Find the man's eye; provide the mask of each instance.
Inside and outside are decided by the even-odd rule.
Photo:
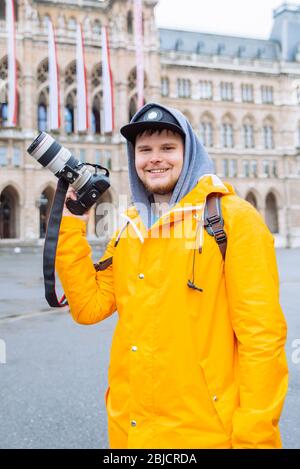
[[[164,151],[165,150],[169,151],[174,149],[174,147],[170,146],[166,147],[164,147]]]

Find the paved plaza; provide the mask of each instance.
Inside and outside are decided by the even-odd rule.
[[[103,322],[94,326],[81,326],[74,323],[66,309],[60,310],[50,310],[43,296],[42,253],[41,248],[20,250],[19,254],[8,248],[0,253],[0,448],[107,448],[107,424],[104,401],[104,394],[107,384],[107,372],[111,339],[117,318],[116,314]],[[289,390],[281,420],[281,429],[284,448],[300,448],[300,355],[297,351],[295,341],[299,339],[298,350],[300,346],[300,249],[293,250],[277,250],[277,255],[281,284],[281,304],[288,322],[288,339],[286,348],[290,372]],[[6,363],[1,363],[1,344],[6,346]],[[95,261],[99,258],[100,252],[94,251]]]

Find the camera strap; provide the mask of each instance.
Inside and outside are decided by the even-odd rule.
[[[43,269],[45,293],[46,300],[51,307],[62,307],[67,305],[67,301],[64,294],[59,301],[57,297],[55,287],[55,262],[58,239],[63,210],[65,199],[69,184],[64,178],[59,178],[49,218],[45,240],[43,255]]]

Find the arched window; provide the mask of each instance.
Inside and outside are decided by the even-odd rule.
[[[127,14],[127,30],[128,34],[133,34],[133,14],[131,10],[129,10]]]
[[[48,31],[48,24],[51,19],[49,15],[47,14],[46,14],[43,19],[43,23],[42,28],[43,26],[44,31]]]
[[[165,97],[169,96],[169,81],[168,77],[162,77],[161,80],[161,96]]]
[[[70,134],[74,133],[75,128],[74,121],[74,99],[72,94],[70,93],[67,97],[66,102],[64,115],[65,125],[65,133]]]
[[[202,141],[204,146],[208,147],[212,147],[214,143],[213,140],[213,125],[212,118],[208,115],[203,115],[201,119],[200,128],[200,137]]]
[[[244,147],[247,148],[254,148],[255,145],[254,140],[254,129],[253,120],[248,117],[243,121],[243,135]]]
[[[274,144],[274,127],[273,123],[271,119],[266,119],[263,124],[263,138],[264,148],[267,149],[273,149],[275,145]]]
[[[12,186],[7,186],[2,192],[0,196],[0,239],[4,239],[17,238],[19,234],[18,225],[19,196],[16,190]]]
[[[40,238],[45,238],[47,227],[48,220],[52,203],[52,202],[54,195],[54,191],[51,187],[47,187],[42,193],[38,202],[39,209],[40,227]]]
[[[221,129],[221,138],[222,146],[225,148],[233,148],[234,146],[234,132],[233,123],[230,117],[226,116],[223,120],[222,122]]]
[[[47,103],[46,98],[44,93],[42,92],[40,95],[38,102],[38,129],[40,132],[47,131],[48,126],[47,121]]]
[[[69,18],[68,23],[68,29],[72,31],[75,31],[76,29],[77,23],[75,18],[74,17],[70,17],[72,18]]]
[[[271,233],[278,233],[279,231],[278,218],[278,212],[276,199],[273,193],[269,193],[266,198],[266,223],[268,226]]]
[[[96,34],[101,34],[101,26],[102,28],[101,21],[99,20],[95,20],[93,24],[93,33]]]

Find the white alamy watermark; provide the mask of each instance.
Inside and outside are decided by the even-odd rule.
[[[2,339],[0,339],[0,365],[2,364],[6,364],[6,342]]]
[[[98,205],[96,209],[96,234],[99,240],[105,240],[111,237],[115,232],[123,227],[127,224],[131,224],[132,229],[125,229],[122,233],[122,237],[139,237],[140,239],[153,238],[169,238],[184,239],[186,248],[191,249],[195,249],[195,239],[200,232],[199,227],[203,227],[203,218],[204,204],[202,203],[195,205],[189,204],[185,204],[176,208],[167,206],[169,204],[159,204],[153,203],[147,206],[141,203],[136,203],[134,208],[129,206],[127,196],[120,194],[117,206],[109,202],[104,202]],[[149,208],[152,213],[153,218],[151,224],[151,229],[147,229],[142,221],[148,219],[149,215]],[[152,228],[155,225],[154,220],[162,219],[160,227]]]
[[[292,354],[292,362],[295,364],[299,364],[300,362],[300,339],[294,339],[292,343],[292,348],[295,348],[294,352]]]

